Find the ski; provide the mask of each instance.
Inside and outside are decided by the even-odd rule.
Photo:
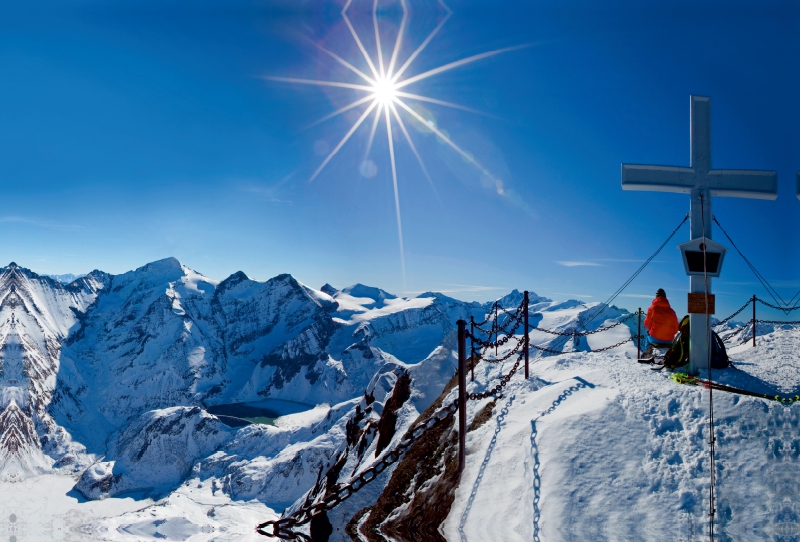
[[[792,403],[800,401],[800,395],[791,396],[771,395],[757,393],[748,390],[744,390],[705,379],[690,376],[680,373],[674,373],[670,378],[675,382],[680,384],[697,385],[701,385],[706,388],[710,388],[721,391],[771,400],[784,403]]]

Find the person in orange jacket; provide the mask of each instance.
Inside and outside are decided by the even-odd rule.
[[[664,290],[659,288],[653,301],[647,311],[644,325],[647,330],[646,338],[649,344],[656,346],[669,346],[679,329],[679,324],[676,314],[669,304]]]

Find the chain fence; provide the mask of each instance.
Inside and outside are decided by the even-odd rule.
[[[524,355],[520,353],[514,365],[508,374],[503,376],[498,384],[493,388],[481,393],[471,393],[467,395],[468,399],[473,400],[481,400],[489,397],[498,395],[501,390],[506,386],[518,369]]]
[[[773,325],[800,325],[800,321],[791,321],[769,320],[764,320],[756,319],[756,323],[768,324]]]
[[[554,335],[563,336],[570,336],[574,337],[591,335],[609,330],[622,324],[626,321],[637,315],[638,311],[626,316],[618,320],[616,323],[590,331],[577,331],[573,330],[565,331],[555,331],[532,326],[530,330],[535,330]]]
[[[759,319],[748,319],[746,323],[731,331],[723,337],[720,337],[723,342],[728,342],[741,333],[746,330],[748,326],[754,323],[758,324],[779,325],[800,325],[800,321],[765,320]],[[746,308],[755,301],[774,309],[780,310],[786,313],[799,308],[800,306],[790,307],[782,307],[772,304],[755,296],[750,299],[741,307],[726,318],[715,323],[713,327],[717,327],[727,323],[742,312]],[[748,336],[738,340],[738,344],[743,344],[751,340],[752,337]]]
[[[766,306],[774,309],[779,310],[785,313],[800,309],[800,305],[795,305],[790,307],[788,306],[780,306],[772,304],[766,301],[759,298],[756,298],[758,302],[759,302]]]
[[[724,319],[717,322],[714,326],[715,327],[719,326],[726,323],[739,314],[753,302],[752,298],[740,308],[732,314]]]
[[[311,522],[314,517],[333,509],[376,478],[391,465],[399,461],[410,447],[431,428],[452,418],[459,409],[459,400],[455,399],[447,406],[441,409],[425,420],[412,426],[392,450],[384,454],[381,459],[346,484],[338,484],[330,490],[326,489],[324,497],[312,503],[306,504],[287,516],[261,523],[256,528],[256,532],[263,536],[291,541],[312,542],[311,537],[295,529]],[[482,393],[471,393],[466,396],[470,400],[479,400],[498,395],[516,373],[524,356],[524,352],[519,352],[526,341],[522,338],[510,352],[500,359],[485,359],[496,364],[517,354],[517,360],[509,372],[501,377],[499,383],[492,388]],[[485,343],[486,348],[499,346],[509,341],[514,336],[512,331],[502,339],[491,343]],[[519,322],[512,329],[516,332]]]
[[[288,516],[261,523],[255,528],[258,534],[272,538],[280,538],[284,540],[295,541],[311,542],[311,538],[303,533],[293,530],[310,522],[313,517],[328,511],[334,508],[357,492],[374,479],[391,465],[399,461],[409,447],[430,429],[435,426],[452,418],[458,410],[459,400],[455,399],[448,405],[435,413],[425,420],[412,426],[398,443],[395,448],[383,455],[381,459],[346,484],[339,484],[326,491],[323,498],[311,504],[305,505]]]
[[[326,489],[322,497],[302,506],[287,516],[264,522],[256,526],[256,532],[266,537],[289,541],[312,542],[311,537],[296,529],[311,522],[313,518],[334,508],[357,492],[402,458],[407,450],[431,428],[452,418],[459,409],[459,400],[456,399],[426,419],[413,425],[393,449],[385,453],[379,460],[350,481]],[[525,345],[548,353],[561,354],[565,352],[530,344],[527,332],[520,339],[514,336],[523,321],[524,302],[515,311],[506,310],[497,302],[491,306],[490,315],[481,325],[492,321],[492,330],[483,329],[473,322],[473,326],[483,333],[503,335],[494,341],[485,341],[467,331],[467,336],[480,346],[481,352],[471,355],[473,365],[482,360],[495,365],[517,356],[513,366],[493,387],[483,392],[466,394],[467,400],[476,401],[498,396],[518,371],[525,356]],[[578,337],[594,334],[614,328],[638,314],[638,311],[628,315],[611,325],[591,331],[579,332],[557,332],[534,327],[529,329],[549,332],[556,335]],[[489,357],[488,351],[505,345],[515,337],[518,342],[501,357]],[[588,352],[600,352],[612,349],[642,337],[636,335],[611,345]],[[497,322],[501,315],[509,317],[502,327]]]
[[[522,322],[522,318],[518,318],[515,322],[513,326],[510,330],[503,330],[505,334],[502,338],[497,339],[494,341],[485,341],[481,339],[474,334],[467,332],[467,337],[473,340],[477,344],[485,349],[492,348],[496,348],[505,344],[514,337],[515,334]]]
[[[526,340],[522,337],[523,338],[519,339],[516,346],[503,356],[498,358],[496,357],[485,357],[482,355],[476,355],[479,359],[487,362],[495,364],[503,362],[511,358],[515,354],[517,354],[524,345]],[[474,359],[472,364],[475,364]],[[519,355],[525,355],[523,353]]]

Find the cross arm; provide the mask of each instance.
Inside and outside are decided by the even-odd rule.
[[[711,195],[720,196],[773,200],[777,199],[777,172],[771,171],[736,170],[711,170],[708,174],[708,185]]]
[[[667,166],[641,165],[621,164],[621,182],[623,190],[661,191],[666,192],[690,193],[695,183],[695,171],[691,168]]]

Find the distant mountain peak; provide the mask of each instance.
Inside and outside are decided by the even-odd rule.
[[[339,291],[328,283],[327,283],[321,287],[320,290],[321,291],[331,296],[334,296]]]
[[[81,274],[77,275],[72,273],[67,273],[63,274],[49,274],[43,275],[50,278],[62,284],[69,284],[80,278],[87,276],[86,274]]]
[[[342,289],[341,292],[356,298],[367,298],[371,299],[377,303],[380,303],[388,299],[396,299],[396,296],[379,288],[369,286],[359,283],[356,284]]]
[[[147,264],[138,269],[144,271],[155,272],[179,270],[183,271],[183,267],[179,260],[173,257],[167,257]]]

